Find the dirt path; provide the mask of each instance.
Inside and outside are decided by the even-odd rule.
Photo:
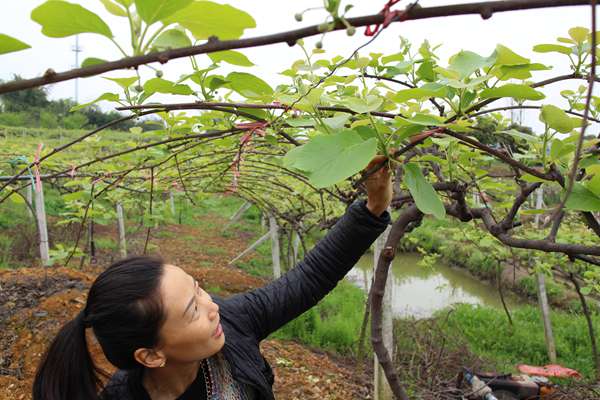
[[[46,347],[62,325],[74,317],[85,304],[87,290],[105,261],[95,266],[86,266],[82,271],[70,268],[28,268],[0,271],[0,400],[22,400],[31,398],[31,386],[36,367]],[[198,279],[210,291],[217,291],[219,295],[225,296],[247,290],[264,284],[266,280],[252,276],[237,268],[228,266],[227,262],[248,245],[252,238],[245,232],[238,232],[224,236],[217,230],[226,222],[218,216],[205,216],[197,227],[178,225],[169,226],[153,233],[153,251],[161,254],[166,261],[180,266]],[[358,376],[354,373],[349,362],[292,342],[269,340],[262,343],[263,353],[273,367],[276,376],[275,391],[277,399],[366,399],[370,393],[369,378],[365,374]],[[90,346],[95,358],[101,366],[108,370],[114,369],[104,358],[92,335],[88,335]],[[101,235],[114,238],[115,232],[105,228]]]

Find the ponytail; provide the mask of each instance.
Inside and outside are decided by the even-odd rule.
[[[96,366],[92,359],[87,346],[86,335],[86,328],[90,326],[85,319],[85,309],[80,312],[78,316],[62,327],[46,352],[37,370],[33,386],[33,400],[95,400],[99,398],[97,392],[101,384],[100,376],[107,376],[103,371]]]
[[[86,339],[86,328],[91,327],[108,361],[120,370],[130,370],[142,368],[133,355],[138,348],[153,348],[159,342],[159,331],[165,319],[165,314],[160,295],[160,282],[163,272],[163,261],[157,258],[142,256],[121,260],[111,265],[98,276],[90,288],[84,310],[78,316],[63,327],[51,344],[41,362],[35,377],[33,388],[33,400],[99,400],[98,392],[102,389],[102,378],[109,378],[107,374],[95,365],[88,350]]]

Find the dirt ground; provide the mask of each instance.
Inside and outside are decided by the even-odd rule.
[[[109,256],[100,254],[97,262],[93,265],[84,265],[82,269],[59,267],[46,268],[32,267],[0,271],[0,400],[22,400],[31,398],[31,387],[36,368],[46,347],[62,325],[76,316],[80,309],[85,305],[87,290],[95,277],[109,262]],[[247,290],[265,284],[265,280],[252,276],[237,268],[226,265],[228,261],[250,244],[252,239],[245,231],[224,236],[215,231],[226,222],[217,216],[206,216],[204,228],[179,225],[168,226],[152,234],[153,252],[159,253],[168,262],[180,266],[198,279],[208,289],[217,287],[219,295],[225,296]],[[317,399],[321,400],[338,399],[367,399],[371,390],[369,373],[356,374],[353,370],[353,361],[312,349],[293,342],[274,340],[268,340],[262,343],[263,354],[270,361],[276,376],[274,391],[278,399]],[[93,356],[102,367],[109,371],[115,370],[104,358],[91,332],[88,339]],[[97,234],[108,237],[116,237],[116,232],[104,227]]]

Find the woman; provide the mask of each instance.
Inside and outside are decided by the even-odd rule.
[[[261,288],[224,299],[213,298],[200,288],[197,281],[180,268],[149,257],[132,258],[117,262],[101,273],[90,288],[86,305],[79,315],[60,330],[38,368],[33,387],[33,400],[152,399],[266,400],[274,399],[272,388],[274,379],[270,366],[260,353],[259,343],[271,333],[309,309],[334,288],[388,225],[390,218],[386,211],[392,196],[390,173],[387,167],[381,169],[366,181],[368,200],[353,203],[344,215],[330,231],[298,265],[282,277]],[[100,394],[102,372],[96,368],[88,351],[86,340],[86,328],[91,328],[107,359],[119,369]],[[385,159],[377,155],[367,168]]]

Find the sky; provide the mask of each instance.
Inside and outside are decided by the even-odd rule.
[[[580,6],[499,13],[487,21],[478,16],[460,16],[394,23],[373,43],[363,51],[391,54],[399,50],[399,36],[404,36],[417,46],[426,39],[434,45],[442,44],[438,52],[444,65],[451,55],[461,50],[470,50],[485,56],[490,55],[498,43],[504,44],[519,54],[546,65],[553,65],[555,69],[535,74],[533,79],[538,80],[570,72],[565,57],[551,53],[541,54],[532,52],[533,45],[541,43],[555,43],[557,36],[567,36],[569,27],[590,25],[589,7]],[[27,78],[38,76],[50,67],[58,72],[75,67],[75,37],[57,39],[45,37],[41,32],[40,26],[30,19],[31,10],[45,1],[42,0],[11,1],[0,15],[0,33],[11,35],[30,44],[33,48],[20,52],[0,56],[0,79],[9,80],[15,73]],[[249,13],[256,19],[256,29],[246,30],[243,37],[250,37],[280,32],[320,23],[326,15],[324,11],[309,11],[301,24],[295,21],[294,14],[306,8],[322,5],[322,0],[290,1],[278,0],[231,0],[227,2],[217,0],[217,2],[230,4]],[[235,68],[261,76],[273,86],[290,80],[278,74],[303,56],[299,46],[289,47],[286,43],[242,50],[257,66],[249,68]],[[110,60],[118,59],[120,54],[108,39],[94,34],[79,34],[80,61],[88,57],[95,57]],[[329,59],[337,54],[347,56],[368,39],[362,35],[363,29],[358,29],[356,35],[349,37],[343,31],[328,33],[323,43]],[[127,43],[129,31],[125,20],[108,14],[99,0],[71,0],[95,12],[107,21],[118,42]],[[99,77],[79,79],[79,103],[85,103],[108,91],[116,91],[116,84]],[[348,16],[358,16],[376,13],[385,4],[384,0],[368,1],[344,0],[343,4],[355,4]],[[174,80],[189,70],[189,60],[172,60],[161,68],[165,78]],[[49,92],[51,98],[75,98],[75,83],[70,81],[50,85]],[[558,93],[570,84],[564,83],[552,87],[548,92],[547,102],[565,106]],[[456,0],[420,0],[421,7],[476,2]],[[538,113],[525,112],[524,122],[535,126]],[[152,99],[173,102],[190,100],[175,96],[156,97]],[[112,71],[104,76],[132,76],[129,71]],[[307,45],[312,46],[319,37],[305,39]],[[209,65],[208,56],[202,55],[197,59]],[[153,72],[146,68],[144,76],[153,77]],[[102,107],[108,110],[109,104],[103,103]]]

